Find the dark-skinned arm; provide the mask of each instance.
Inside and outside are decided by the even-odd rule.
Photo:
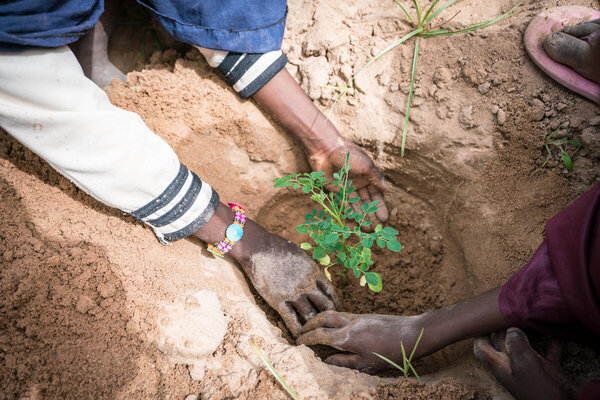
[[[380,201],[379,209],[376,213],[377,219],[383,222],[388,219],[388,211],[383,198],[383,192],[388,189],[385,179],[372,160],[361,148],[343,137],[331,122],[314,104],[285,68],[284,68],[259,90],[252,97],[263,110],[288,132],[294,136],[303,146],[313,171],[324,171],[330,177],[342,167],[346,154],[350,152],[350,177],[359,195],[363,201]],[[360,208],[361,203],[353,203],[356,209]]]
[[[258,292],[281,316],[293,335],[298,336],[304,323],[321,311],[334,309],[336,299],[333,287],[322,271],[304,251],[294,244],[276,235],[271,234],[248,217],[245,224],[243,237],[233,247],[229,254],[240,264]],[[227,227],[232,223],[234,215],[229,207],[221,203],[209,221],[193,235],[205,242],[215,244],[224,239]]]

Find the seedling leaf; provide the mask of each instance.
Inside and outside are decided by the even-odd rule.
[[[573,172],[573,165],[569,155],[565,152],[563,151],[561,155],[564,163],[570,172]]]

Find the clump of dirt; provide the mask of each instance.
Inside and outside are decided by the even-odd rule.
[[[0,383],[9,398],[67,397],[156,398],[287,398],[248,343],[253,337],[288,383],[305,398],[407,399],[412,398],[476,399],[507,395],[472,356],[471,342],[460,343],[415,364],[427,385],[404,379],[379,385],[376,377],[323,364],[307,346],[291,346],[282,336],[283,323],[267,308],[276,329],[258,306],[240,270],[232,262],[211,259],[198,240],[186,239],[167,247],[159,245],[148,228],[90,198],[2,131],[0,135],[0,207],[5,223],[0,235]],[[542,239],[544,223],[600,178],[600,121],[597,108],[548,79],[528,60],[520,39],[528,20],[548,5],[530,0],[521,6],[522,13],[482,31],[456,37],[423,40],[405,159],[398,156],[413,49],[404,45],[374,64],[356,79],[357,91],[339,103],[330,115],[342,133],[370,152],[392,186],[386,197],[391,214],[388,224],[399,230],[403,249],[399,254],[376,250],[374,269],[382,275],[385,289],[377,295],[350,279],[336,278],[343,311],[410,315],[453,303],[499,285],[527,262]],[[206,64],[198,52],[181,45],[141,58],[138,49],[148,27],[118,26],[110,52],[118,66],[139,69],[128,74],[127,82],[114,82],[106,91],[114,105],[139,113],[150,128],[174,147],[182,162],[213,186],[224,200],[242,203],[252,218],[296,244],[307,240],[293,229],[314,205],[296,192],[274,190],[272,178],[309,169],[300,147],[261,113],[251,101],[241,101]],[[314,0],[292,0],[283,48],[290,61],[288,69],[323,111],[331,106],[336,95],[329,87],[345,83],[361,64],[407,30],[393,3],[349,1],[342,7]],[[175,315],[185,319],[186,299],[202,290],[219,301],[226,333],[210,355],[192,353],[186,365],[173,363],[175,349],[187,349],[185,342],[159,348],[166,339],[160,324]],[[557,155],[542,169],[544,139],[554,130],[586,144],[573,157],[574,173],[567,172]],[[592,376],[599,366],[597,354],[568,344],[563,364],[574,375]],[[476,1],[462,2],[458,23],[492,18],[508,8],[512,1],[504,0],[483,7]],[[555,0],[552,5],[564,5],[567,0]]]

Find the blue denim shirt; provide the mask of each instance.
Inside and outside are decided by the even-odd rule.
[[[244,53],[266,53],[280,48],[284,32],[287,11],[286,0],[136,0],[150,10],[172,36],[181,41],[208,48]],[[16,51],[36,47],[57,47],[73,43],[95,25],[104,9],[104,0],[10,0],[0,2],[0,51]]]

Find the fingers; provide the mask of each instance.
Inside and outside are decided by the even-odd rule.
[[[474,352],[476,357],[497,377],[504,376],[509,376],[511,371],[510,363],[507,354],[495,350],[490,341],[488,336],[476,338],[474,342]]]
[[[578,38],[581,38],[589,35],[600,28],[600,23],[594,22],[599,20],[591,21],[571,26],[568,26],[563,29],[563,32]]]
[[[313,305],[306,296],[303,296],[298,299],[290,302],[290,303],[297,312],[301,323],[304,323],[312,318],[317,315],[317,311]]]
[[[384,192],[388,189],[388,185],[385,178],[378,168],[373,165],[369,172],[369,179],[370,183],[376,187],[380,191]]]
[[[283,306],[283,308],[277,307],[276,310],[282,318],[285,324],[289,330],[293,337],[298,337],[301,333],[302,329],[302,325],[300,321],[297,313],[293,306],[287,301]]]
[[[334,309],[335,305],[333,301],[327,296],[323,293],[319,291],[314,292],[316,293],[311,293],[307,295],[308,298],[318,312],[320,312]]]
[[[317,328],[302,334],[298,337],[297,342],[298,344],[311,345],[326,345],[343,351],[348,349],[343,348],[343,342],[345,335],[341,330],[332,328]]]
[[[384,201],[384,197],[382,193],[373,185],[369,185],[367,188],[371,198],[374,201],[379,201],[379,204],[377,205],[378,209],[375,214],[378,220],[382,222],[387,221],[389,217],[389,213],[386,205]]]
[[[544,49],[548,56],[558,62],[569,66],[575,69],[581,68],[589,57],[590,45],[586,42],[575,37],[562,32],[554,32],[546,38],[543,44]]]
[[[339,304],[337,295],[335,291],[335,289],[332,284],[329,280],[317,279],[316,284],[319,290],[321,290],[328,298],[332,300],[333,304],[333,308],[337,308],[338,304]]]
[[[363,365],[362,359],[359,355],[353,354],[335,354],[325,359],[324,362],[329,364],[347,368],[356,369],[362,369]]]
[[[313,330],[317,328],[341,328],[347,325],[349,322],[345,314],[333,311],[327,311],[319,314],[315,317],[308,321],[304,326],[302,330],[303,333]]]

